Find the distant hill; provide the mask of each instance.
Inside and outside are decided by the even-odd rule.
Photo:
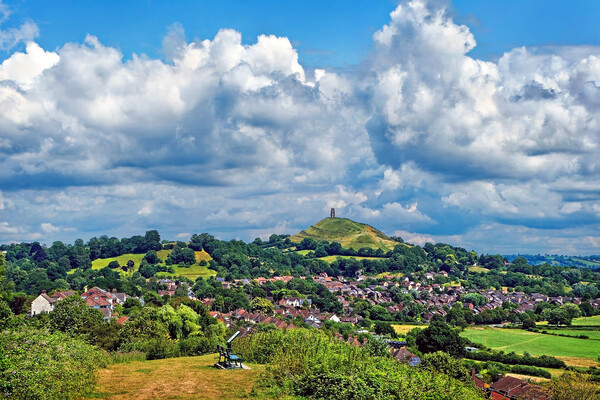
[[[344,218],[325,218],[312,226],[290,237],[291,242],[300,243],[305,238],[310,238],[318,241],[339,242],[345,248],[352,248],[356,250],[363,248],[381,249],[386,252],[393,249],[399,243],[393,240],[380,231],[369,225],[360,223]]]
[[[537,254],[538,255],[524,254],[504,255],[511,263],[518,257],[524,257],[530,265],[536,265],[546,263],[555,266],[572,266],[582,268],[587,268],[596,269],[600,268],[600,255],[584,256],[552,255],[547,254],[543,255]]]

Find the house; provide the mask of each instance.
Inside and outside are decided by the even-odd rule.
[[[109,320],[112,316],[112,312],[121,299],[126,299],[126,294],[119,294],[119,297],[116,292],[111,293],[98,287],[94,287],[85,291],[81,296],[85,301],[88,306],[100,310],[104,315],[104,320]]]
[[[57,302],[71,295],[76,294],[72,291],[57,291],[49,297],[44,289],[39,296],[32,302],[31,306],[30,315],[32,316],[37,315],[43,313],[48,313],[53,310]]]
[[[391,350],[393,358],[400,362],[407,364],[410,366],[415,366],[419,365],[421,361],[419,357],[413,354],[404,347],[397,349],[393,349]]]
[[[289,297],[281,300],[279,303],[280,306],[284,306],[301,307],[306,303],[310,305],[312,304],[312,300],[310,299],[306,299],[295,297]]]
[[[523,380],[511,376],[507,376],[501,378],[492,384],[488,388],[477,385],[477,381],[474,381],[479,388],[490,393],[489,399],[534,400],[549,400],[550,398],[549,392],[540,386],[531,384]],[[473,377],[473,370],[472,372],[472,379]]]

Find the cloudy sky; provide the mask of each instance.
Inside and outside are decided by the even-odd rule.
[[[333,206],[338,215],[367,223],[413,243],[444,242],[487,253],[600,254],[600,56],[599,7],[596,2],[523,1],[408,1],[404,2],[322,1],[285,2],[277,1],[168,2],[170,1],[0,1],[0,242],[72,240],[106,234],[123,238],[157,228],[164,238],[188,238],[192,233],[209,232],[223,239],[266,237],[272,233],[294,233],[327,216]]]

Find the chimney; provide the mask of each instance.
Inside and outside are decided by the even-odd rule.
[[[41,293],[42,294],[46,294],[47,293],[46,290],[42,290]]]
[[[503,375],[502,374],[498,374],[497,379],[498,380],[502,379]]]

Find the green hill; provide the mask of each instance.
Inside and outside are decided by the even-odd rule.
[[[363,248],[381,249],[386,252],[393,249],[398,243],[380,231],[369,225],[360,223],[344,218],[325,218],[314,225],[290,237],[291,242],[300,243],[305,238],[310,238],[319,241],[324,240],[329,242],[336,241],[340,243],[344,248],[352,248],[356,250]]]

